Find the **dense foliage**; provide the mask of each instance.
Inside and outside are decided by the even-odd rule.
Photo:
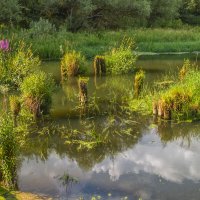
[[[3,179],[4,184],[9,188],[15,188],[16,184],[16,171],[17,159],[19,147],[19,143],[17,139],[16,132],[15,134],[13,123],[11,119],[8,115],[7,115],[0,118],[0,181],[2,181]],[[1,176],[2,174],[2,178]]]
[[[7,41],[7,49],[1,49],[0,52],[0,84],[7,84],[11,86],[19,86],[22,82],[25,77],[35,71],[36,69],[40,64],[39,58],[38,57],[34,57],[30,47],[28,47],[22,42],[8,44],[10,43]]]
[[[30,27],[33,21],[36,22],[43,18],[47,20],[58,28],[61,27],[71,31],[77,31],[81,29],[112,28],[123,28],[139,26],[179,26],[182,22],[192,24],[200,24],[200,0],[121,0],[46,0],[1,0],[0,24],[13,25],[17,23],[20,26],[26,28]]]
[[[133,51],[135,47],[134,43],[131,38],[124,38],[120,46],[116,48],[114,48],[109,52],[107,53],[105,57],[107,69],[107,71],[111,73],[112,74],[126,74],[134,71],[135,65],[135,64],[137,57],[134,53],[133,55]]]
[[[20,87],[22,93],[22,97],[25,104],[32,114],[36,115],[34,116],[36,117],[44,113],[48,112],[49,107],[51,103],[51,99],[52,93],[54,89],[55,85],[54,86],[54,81],[51,76],[41,71],[36,72],[38,73],[34,73],[26,77],[22,83]]]

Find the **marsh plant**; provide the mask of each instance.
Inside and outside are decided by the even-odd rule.
[[[39,58],[34,56],[30,46],[27,46],[23,41],[22,43],[21,41],[16,43],[14,42],[9,43],[9,48],[5,51],[0,51],[0,83],[3,84],[7,84],[10,86],[16,86],[18,87],[22,82],[25,77],[32,73],[37,69],[40,64],[40,62]]]
[[[40,72],[32,74],[25,78],[20,88],[22,93],[22,98],[25,105],[29,110],[36,118],[40,116],[42,113],[44,114],[48,112],[51,104],[51,99],[52,93],[55,87],[55,85],[54,81],[51,76],[45,73],[40,71]]]
[[[86,60],[84,56],[82,56],[80,52],[72,51],[64,54],[63,58],[61,60],[61,74],[62,80],[66,80],[69,76],[70,77],[76,76],[85,72],[86,70]]]
[[[179,72],[179,79],[182,80],[183,80],[190,67],[190,61],[189,60],[185,60],[183,65]]]
[[[126,36],[122,41],[119,47],[113,48],[110,52],[106,53],[105,57],[106,61],[107,71],[112,74],[124,74],[131,73],[134,71],[135,67],[135,63],[137,59],[137,55],[133,52],[135,49],[135,45],[134,41],[130,38],[126,38]]]
[[[134,95],[137,99],[141,93],[144,82],[145,76],[145,72],[143,70],[139,70],[136,74],[134,80]]]
[[[168,88],[157,95],[158,97],[158,115],[159,115],[165,119],[186,119],[190,118],[194,119],[199,117],[200,95],[199,91],[200,83],[200,72],[189,60],[185,61],[179,75],[180,76],[180,80],[175,83]]]
[[[18,157],[19,146],[12,119],[9,115],[3,115],[5,116],[1,116],[0,121],[0,179],[6,187],[13,189],[17,186],[16,177],[17,179],[16,169],[17,165]]]

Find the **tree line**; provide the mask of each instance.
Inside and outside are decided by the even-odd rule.
[[[81,29],[111,29],[137,27],[173,27],[180,26],[185,23],[192,25],[200,25],[200,0],[0,0],[1,7],[0,18],[0,25],[12,26],[16,27],[29,28],[31,22],[38,21],[41,19],[47,20],[58,28],[62,26],[66,27],[68,31],[77,31]]]

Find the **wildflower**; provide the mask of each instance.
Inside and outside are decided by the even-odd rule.
[[[9,50],[9,42],[6,38],[6,40],[0,40],[0,50],[7,51]]]

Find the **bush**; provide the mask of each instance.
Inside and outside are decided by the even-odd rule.
[[[112,52],[107,53],[105,57],[106,61],[106,63],[107,71],[111,73],[112,74],[125,74],[133,72],[135,67],[135,63],[137,59],[137,57],[134,53],[133,51],[135,47],[135,45],[132,39],[130,38],[124,38],[121,44],[118,48],[114,48],[110,51]]]
[[[86,70],[85,65],[86,67],[86,62],[85,57],[81,55],[81,53],[74,51],[70,52],[69,52],[64,55],[61,61],[61,75],[63,80],[67,78],[67,77],[76,76],[85,72]]]
[[[56,30],[55,25],[51,24],[48,20],[41,18],[40,17],[39,21],[35,22],[31,22],[30,25],[30,30],[29,28],[28,32],[30,36],[31,37],[35,37],[35,36],[37,37],[43,35],[52,34],[56,32]]]
[[[54,90],[55,84],[51,76],[50,76],[43,72],[40,71],[36,74],[32,74],[25,78],[21,86],[22,97],[26,106],[27,106],[31,113],[35,115],[35,117],[38,117],[41,113],[45,113],[48,112],[49,107],[51,103],[51,98],[53,90]]]
[[[17,43],[12,43],[10,49],[7,51],[0,51],[0,83],[3,84],[8,84],[11,86],[19,86],[22,82],[24,78],[35,71],[40,64],[40,62],[39,58],[34,56],[30,47],[31,46],[27,47],[24,42],[21,42]]]

